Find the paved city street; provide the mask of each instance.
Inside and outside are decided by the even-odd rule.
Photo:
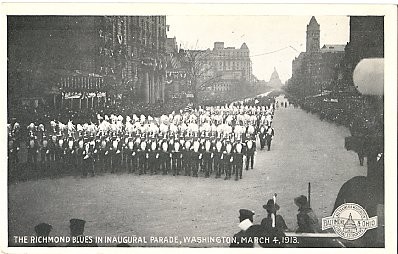
[[[208,236],[231,236],[238,231],[238,211],[241,207],[256,211],[254,222],[259,224],[266,214],[262,206],[274,193],[278,193],[277,202],[281,208],[278,212],[285,218],[288,228],[295,230],[297,209],[293,202],[293,198],[301,194],[307,195],[307,184],[311,182],[311,204],[319,219],[331,214],[335,198],[341,185],[353,176],[366,174],[366,167],[360,167],[356,154],[345,150],[344,139],[349,133],[348,129],[326,122],[322,122],[314,115],[308,114],[301,110],[290,107],[276,110],[273,125],[275,133],[271,151],[257,151],[254,170],[244,171],[243,179],[239,181],[210,178],[198,177],[150,175],[113,174],[84,178],[72,176],[58,179],[47,179],[17,183],[8,186],[9,230],[9,237],[16,235],[34,235],[34,226],[41,222],[46,222],[53,225],[52,236],[69,235],[69,218],[79,218],[87,220],[85,234],[96,236],[169,236],[179,236],[180,241],[185,236],[197,237]],[[199,244],[182,242],[181,246],[205,247],[205,246],[224,247],[228,244]],[[135,245],[152,246],[157,244],[135,244]],[[176,246],[175,244],[165,245],[159,246]]]

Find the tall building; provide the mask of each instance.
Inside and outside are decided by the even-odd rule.
[[[211,57],[209,59],[211,64],[218,73],[223,76],[228,77],[225,79],[241,79],[244,81],[249,82],[253,82],[252,67],[252,63],[250,57],[250,50],[244,42],[238,50],[234,47],[224,47],[224,42],[214,42],[214,47],[212,51]]]
[[[131,101],[140,101],[151,103],[164,99],[163,89],[165,74],[166,16],[8,16],[8,91],[10,96],[16,98],[22,94],[29,94],[29,91],[41,94],[50,94],[54,99],[48,101],[57,107],[93,107],[125,97],[131,98]]]
[[[288,89],[295,94],[302,97],[314,95],[321,93],[326,90],[333,90],[335,87],[335,81],[338,71],[339,65],[344,55],[344,51],[345,45],[330,45],[326,44],[320,47],[320,26],[315,17],[312,17],[307,25],[306,38],[306,52],[301,52],[292,62],[292,76],[288,83]]]
[[[306,52],[318,52],[320,48],[320,26],[314,16],[312,16],[312,17],[308,25],[307,24],[306,37]]]

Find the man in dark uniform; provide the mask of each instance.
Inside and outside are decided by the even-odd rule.
[[[268,199],[267,204],[263,205],[263,207],[267,212],[267,217],[265,218],[261,221],[261,225],[265,227],[265,228],[269,228],[273,227],[278,228],[278,230],[284,231],[288,229],[286,224],[282,216],[281,215],[277,215],[276,212],[280,209],[279,204],[275,203],[273,199]]]
[[[133,162],[136,156],[135,146],[134,139],[131,137],[129,137],[123,151],[123,156],[126,164],[126,168],[129,173],[135,172],[134,171],[136,166]]]
[[[93,176],[95,175],[94,162],[94,158],[95,142],[93,139],[89,140],[87,139],[84,145],[84,150],[82,154],[84,156],[83,159],[82,165],[83,171],[83,176],[87,176],[88,172],[90,172],[92,177]]]
[[[185,141],[184,146],[182,151],[183,159],[183,168],[185,172],[185,176],[189,176],[191,175],[192,167],[192,156],[191,145],[192,145],[190,140],[186,140],[188,141]]]
[[[33,132],[31,132],[28,139],[28,145],[27,143],[28,150],[28,154],[27,161],[30,166],[31,164],[31,168],[33,169],[36,169],[37,165],[37,158],[39,150],[38,151],[39,147],[37,140],[37,137],[35,136]]]
[[[64,153],[66,158],[65,160],[67,164],[68,169],[72,169],[74,170],[76,166],[76,158],[75,153],[76,145],[72,135],[70,133],[66,145],[66,149],[65,147]]]
[[[232,153],[233,149],[233,146],[229,140],[228,139],[225,145],[225,150],[223,154],[223,162],[225,174],[225,176],[224,180],[227,180],[231,178],[232,165],[233,161],[233,157]]]
[[[87,142],[87,137],[80,135],[76,141],[76,164],[77,168],[79,171],[83,170],[83,160],[84,156],[83,153],[85,149],[85,142]]]
[[[178,175],[181,169],[182,165],[182,160],[181,145],[178,139],[176,139],[173,146],[172,155],[172,164],[173,176]]]
[[[211,141],[207,138],[206,138],[205,142],[204,142],[202,150],[203,150],[203,165],[206,179],[207,178],[209,177],[212,170],[213,159],[214,155],[212,151],[213,151],[213,149]]]
[[[251,136],[247,136],[246,145],[245,144],[246,150],[246,170],[248,170],[250,164],[250,168],[253,169],[254,163],[254,155],[256,150],[256,146],[255,142],[252,138]]]
[[[112,144],[111,143],[112,140],[107,136],[104,135],[102,138],[101,143],[101,154],[103,165],[102,163],[103,171],[103,172],[107,172],[108,169],[111,168],[111,158],[110,153]]]
[[[197,138],[194,138],[194,141],[192,145],[192,166],[191,168],[193,177],[198,177],[198,173],[199,169],[200,161],[202,157],[200,146],[202,146]]]
[[[18,144],[16,140],[13,136],[9,136],[8,139],[8,159],[9,167],[12,168],[16,167],[16,166],[18,163],[19,162],[18,155],[20,149]]]
[[[148,162],[149,170],[151,175],[156,174],[159,168],[159,160],[160,154],[158,150],[158,146],[156,140],[154,138],[150,144],[150,149],[148,153]]]
[[[111,173],[114,173],[120,170],[122,157],[122,152],[121,154],[122,148],[122,143],[116,133],[114,133],[112,138],[110,150],[111,166]]]
[[[214,169],[216,173],[216,178],[220,178],[222,173],[223,173],[223,156],[224,148],[225,150],[223,143],[222,144],[221,140],[217,139],[216,143],[215,141],[214,151],[213,149],[214,159]]]
[[[101,138],[100,133],[97,133],[95,140],[94,150],[93,152],[94,162],[94,166],[97,172],[100,171],[102,171],[102,167],[103,163],[102,161],[101,146]]]
[[[49,162],[52,163],[52,164],[57,162],[56,153],[57,155],[57,146],[58,142],[56,134],[52,134],[48,143],[49,155]]]
[[[84,234],[84,229],[86,221],[79,219],[71,219],[70,222],[70,230],[71,240],[68,244],[67,246],[70,247],[97,247],[94,237],[86,237],[82,234]]]
[[[266,129],[262,124],[259,130],[259,134],[258,134],[260,142],[260,149],[263,150],[265,146],[266,142]]]
[[[235,175],[235,180],[237,181],[239,178],[242,179],[243,164],[243,160],[245,152],[245,147],[243,143],[239,142],[237,142],[234,147],[233,156],[233,162],[232,164],[234,169]]]
[[[49,142],[45,133],[43,133],[43,134],[40,147],[40,153],[42,169],[44,169],[48,170],[50,165],[49,162]]]
[[[160,161],[160,167],[163,175],[165,175],[169,172],[170,168],[170,164],[169,149],[169,144],[166,138],[164,136],[163,139],[160,144],[161,144]]]
[[[271,145],[272,140],[275,133],[274,130],[270,125],[267,130],[266,136],[266,140],[268,151],[270,151]]]
[[[148,150],[146,138],[141,141],[139,150],[137,151],[138,155],[139,165],[139,175],[144,174],[146,174],[148,162],[148,153],[147,148]]]

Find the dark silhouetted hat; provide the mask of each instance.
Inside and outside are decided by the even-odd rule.
[[[77,219],[71,219],[70,222],[70,229],[72,234],[75,235],[83,234],[84,230],[84,227],[86,222],[85,220]]]
[[[38,236],[48,236],[51,230],[52,230],[52,226],[46,223],[41,223],[37,225],[36,224],[35,228],[34,228],[37,235]]]
[[[239,212],[240,216],[238,217],[242,220],[247,219],[252,219],[254,214],[256,214],[252,211],[247,209],[240,209]]]
[[[308,206],[308,201],[306,196],[302,195],[301,195],[298,197],[294,198],[294,201],[297,206],[301,207]]]
[[[279,210],[279,208],[280,208],[278,204],[274,203],[274,200],[272,199],[270,199],[268,200],[266,205],[263,205],[263,208],[270,211],[276,210],[275,211]]]

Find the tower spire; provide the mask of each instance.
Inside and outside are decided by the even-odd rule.
[[[317,21],[315,17],[316,16],[312,16],[308,25],[307,24],[306,45],[306,52],[309,53],[314,52],[318,52],[320,49],[320,26]]]

